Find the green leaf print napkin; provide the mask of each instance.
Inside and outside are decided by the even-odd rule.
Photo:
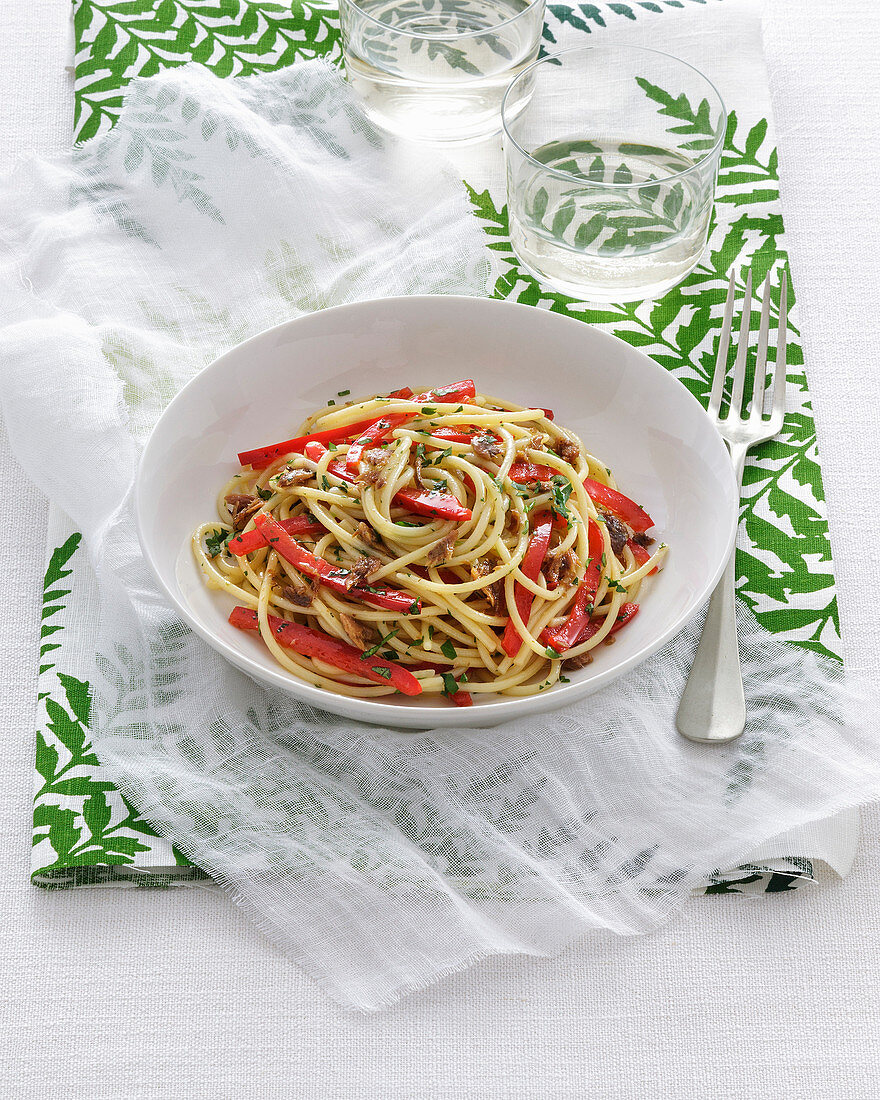
[[[704,0],[662,0],[658,2],[547,6],[545,50],[593,42],[637,41],[633,31],[643,32],[642,43],[677,50],[676,42],[700,37],[707,45],[707,72],[721,52],[721,33],[735,42],[730,124],[719,182],[719,210],[734,212],[723,235],[716,227],[707,261],[684,285],[654,307],[624,306],[588,311],[579,303],[548,292],[520,270],[508,244],[503,188],[495,150],[459,155],[476,211],[499,258],[495,294],[571,314],[606,326],[678,373],[698,396],[705,396],[718,320],[717,309],[729,266],[756,253],[756,271],[785,258],[769,100],[762,56],[758,13],[749,4],[721,14]],[[93,615],[77,532],[60,510],[53,508],[49,534],[43,622],[33,865],[34,882],[47,886],[106,884],[156,886],[200,880],[206,877],[142,819],[105,780],[90,748],[88,686],[49,658],[65,629],[65,667],[75,669],[81,661],[78,638]],[[194,60],[222,77],[259,73],[318,56],[341,61],[336,5],[229,0],[208,6],[199,0],[120,2],[74,0],[76,137],[81,143],[113,127],[129,80]],[[746,471],[751,498],[749,539],[738,551],[748,577],[740,592],[769,627],[839,658],[837,610],[821,480],[805,375],[798,376],[804,405],[786,440],[775,441]],[[816,859],[844,873],[852,862],[858,830],[856,814],[842,813],[808,836],[788,835],[757,861],[707,879],[706,890],[716,893],[727,880],[730,892],[788,889],[811,877]],[[74,801],[62,805],[57,784],[74,769],[79,777],[91,776],[87,817]],[[676,102],[659,88],[654,92],[672,116],[697,127],[696,105]],[[777,517],[793,515],[799,540],[781,538]],[[800,348],[794,339],[791,354],[795,371],[801,366]],[[776,577],[775,554],[781,550],[785,570]],[[781,489],[779,473],[791,473]]]
[[[128,490],[141,439],[178,386],[218,350],[275,321],[337,301],[332,265],[355,266],[354,298],[393,292],[371,265],[374,248],[321,234],[327,193],[349,194],[408,155],[362,122],[342,86],[324,65],[302,64],[240,82],[214,79],[267,70],[318,54],[336,60],[333,13],[268,4],[81,0],[77,5],[77,132],[87,140],[73,166],[32,166],[0,187],[0,229],[10,242],[14,263],[0,268],[12,317],[0,331],[3,407],[21,463],[73,521],[54,511],[45,597],[35,815],[35,880],[45,884],[189,882],[203,869],[342,1003],[372,1009],[487,954],[556,952],[589,928],[630,934],[658,926],[701,881],[712,892],[788,888],[816,854],[844,868],[847,838],[803,853],[791,831],[878,795],[880,772],[869,736],[842,718],[848,693],[840,669],[834,588],[812,418],[794,318],[786,429],[750,459],[739,547],[739,618],[752,723],[740,743],[710,752],[677,738],[671,720],[693,649],[697,623],[593,706],[495,730],[413,735],[340,722],[250,682],[195,639],[165,606],[136,549]],[[390,233],[401,257],[403,292],[485,291],[587,320],[644,349],[700,397],[706,395],[729,267],[750,262],[758,275],[786,265],[757,9],[739,0],[657,2],[548,8],[547,48],[595,40],[645,42],[684,57],[712,75],[732,111],[713,231],[703,262],[661,302],[593,308],[546,291],[519,268],[509,246],[497,145],[457,156],[457,174],[422,152],[395,183],[400,215]],[[674,88],[652,90],[675,124],[700,127],[699,105],[682,102]],[[48,424],[67,463],[57,481],[30,449]],[[450,214],[439,223],[408,216],[435,187]],[[66,234],[35,239],[24,210],[48,211]],[[98,454],[104,474],[86,494],[75,478]],[[304,146],[322,157],[321,188],[308,174]],[[275,183],[275,172],[300,189],[297,204]],[[91,272],[88,288],[64,277],[70,267]],[[37,368],[45,393],[35,408],[32,379]],[[429,221],[429,249],[411,226]],[[36,292],[23,293],[18,265]],[[203,67],[169,71],[191,58]]]

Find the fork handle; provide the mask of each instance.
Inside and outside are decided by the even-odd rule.
[[[743,733],[746,721],[746,711],[735,618],[736,546],[711,597],[696,654],[680,703],[676,720],[678,730],[687,739],[700,743],[717,744],[732,741]],[[746,451],[746,446],[728,444],[740,497]]]

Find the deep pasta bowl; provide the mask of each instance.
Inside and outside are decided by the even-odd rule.
[[[357,720],[398,727],[491,726],[514,717],[560,708],[616,680],[651,655],[687,623],[711,592],[733,546],[739,509],[727,450],[697,400],[660,365],[626,343],[578,321],[543,310],[495,300],[440,296],[385,299],[329,309],[272,328],[232,349],[202,371],[174,398],[156,425],[143,454],[136,484],[136,518],[143,553],[163,590],[189,626],[234,665],[268,685],[282,688],[306,703]],[[642,586],[639,614],[616,637],[614,647],[597,646],[592,665],[566,673],[568,681],[533,695],[474,694],[474,706],[459,710],[441,696],[352,698],[298,679],[276,663],[258,635],[238,630],[227,621],[235,602],[224,592],[207,588],[190,547],[192,530],[216,515],[218,490],[238,471],[237,452],[290,437],[306,417],[346,390],[355,398],[408,386],[425,388],[465,376],[475,378],[478,390],[523,406],[555,409],[556,422],[578,434],[590,452],[608,464],[621,487],[652,514],[656,535],[671,547],[660,572]]]

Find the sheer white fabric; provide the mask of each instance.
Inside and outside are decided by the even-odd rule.
[[[134,82],[117,129],[64,164],[23,163],[0,182],[3,402],[11,439],[25,471],[82,529],[101,595],[93,683],[96,752],[141,812],[229,891],[266,932],[343,1003],[371,1010],[489,953],[553,953],[589,928],[630,935],[657,926],[707,872],[733,864],[754,845],[788,828],[878,796],[880,767],[863,704],[857,722],[846,722],[851,693],[837,665],[776,641],[742,607],[740,624],[751,719],[744,739],[725,749],[707,749],[681,741],[672,722],[696,636],[694,627],[618,685],[568,710],[496,730],[411,733],[361,726],[309,709],[240,675],[187,630],[167,608],[139,554],[129,500],[139,449],[160,411],[180,385],[221,350],[271,324],[326,305],[403,292],[486,294],[489,282],[484,238],[455,174],[435,157],[382,139],[363,122],[339,76],[318,62],[249,80],[220,81],[193,67]]]

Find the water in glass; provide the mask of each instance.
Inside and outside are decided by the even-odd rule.
[[[552,171],[519,166],[521,198],[511,212],[511,240],[524,263],[565,292],[582,297],[587,286],[590,299],[600,301],[627,301],[629,291],[642,298],[675,284],[695,266],[703,249],[712,207],[712,192],[702,173],[693,171],[695,162],[679,149],[616,140],[573,137],[547,143],[531,151],[531,158]]]
[[[367,112],[386,128],[412,138],[456,142],[479,139],[500,129],[500,102],[511,79],[537,56],[543,17],[543,4],[516,0],[365,0],[355,5],[346,1],[341,5],[347,78],[358,91]]]

